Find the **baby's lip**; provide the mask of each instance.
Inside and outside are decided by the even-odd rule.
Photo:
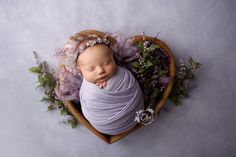
[[[107,76],[104,76],[99,78],[95,81],[102,81],[106,80]]]

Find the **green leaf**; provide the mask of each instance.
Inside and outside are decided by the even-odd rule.
[[[52,104],[48,106],[48,111],[51,111],[56,109],[54,105]]]
[[[173,96],[175,97],[171,97],[170,99],[177,107],[177,105],[181,104],[181,102],[179,98],[177,97],[179,96]]]
[[[187,74],[187,78],[188,80],[192,80],[196,77],[195,76],[190,70]]]
[[[28,69],[30,70],[29,71],[32,73],[40,73],[41,71],[39,67],[32,67]]]
[[[150,54],[148,52],[143,52],[143,58],[145,58]]]
[[[139,42],[138,46],[137,46],[142,53],[144,50],[144,43],[143,42]]]
[[[45,77],[44,75],[44,79],[45,83],[49,86],[47,87],[54,88],[55,88],[56,84],[56,82],[52,74],[48,73],[46,73]]]
[[[139,68],[140,66],[139,62],[137,61],[135,61],[131,63],[131,67],[132,66],[135,68]]]
[[[192,68],[195,69],[199,69],[202,64],[198,62],[191,57],[190,56],[188,61]]]
[[[151,61],[147,61],[147,68],[151,67],[152,65],[153,67],[153,63]]]
[[[39,75],[38,77],[38,81],[40,85],[40,86],[44,86],[46,84],[44,78],[43,77]]]
[[[153,44],[149,47],[148,52],[154,51],[156,48],[159,48],[159,46],[154,44]]]
[[[189,64],[192,65],[193,65],[195,61],[194,60],[191,56],[190,56],[188,60]]]
[[[201,67],[199,66],[203,66],[201,65],[203,64],[196,62],[196,63],[195,67],[196,65],[195,69],[199,69]]]
[[[146,70],[144,68],[140,68],[138,72],[141,73],[142,73]]]
[[[78,122],[76,118],[74,117],[73,117],[67,121],[69,124],[70,122],[70,124],[73,129],[76,128],[77,124],[78,126]]]
[[[59,100],[55,100],[56,105],[59,106],[65,106],[63,102]]]
[[[159,95],[159,90],[155,88],[152,93],[151,96],[151,97],[155,97],[153,98],[157,97],[158,93]]]
[[[184,97],[188,97],[189,95],[187,91],[185,89],[184,91],[183,89],[182,94]]]
[[[70,114],[69,113],[66,108],[63,108],[60,110],[60,114],[65,116],[66,115]]]
[[[47,97],[44,97],[39,101],[44,102],[52,102],[52,99]]]
[[[39,69],[42,70],[43,70],[46,62],[44,60],[43,62],[39,64]]]

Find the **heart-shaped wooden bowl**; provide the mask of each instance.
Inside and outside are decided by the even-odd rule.
[[[143,37],[146,40],[151,41],[155,44],[159,45],[160,48],[164,50],[164,51],[168,57],[169,61],[169,75],[171,79],[171,80],[164,90],[163,94],[161,98],[157,103],[155,110],[155,113],[159,113],[160,111],[163,107],[171,91],[173,85],[175,72],[175,63],[174,58],[170,50],[166,44],[162,41],[159,39],[151,37],[139,35],[131,37],[131,38],[134,44],[138,44],[139,42],[143,41]],[[133,132],[139,128],[143,126],[144,125],[138,124],[133,128],[132,129],[120,134],[116,135],[107,135],[100,132],[95,129],[83,115],[81,110],[80,107],[70,101],[69,100],[66,104],[69,110],[76,118],[79,122],[81,124],[88,128],[90,131],[103,140],[109,144],[110,144],[117,141]],[[79,37],[77,36],[82,35],[86,36],[90,34],[95,34],[102,38],[103,37],[105,36],[105,33],[94,30],[86,30],[76,34],[75,37]],[[108,36],[109,41],[113,44],[117,43],[116,42],[112,37]]]

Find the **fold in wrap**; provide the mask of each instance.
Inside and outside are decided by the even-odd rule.
[[[80,91],[80,100],[83,114],[88,121],[99,131],[106,134],[112,135],[116,135],[126,131],[134,127],[137,124],[134,121],[137,110],[141,110],[144,108],[142,92],[138,83],[131,73],[126,68],[118,67],[115,75],[107,81],[107,84],[105,88],[101,89],[98,86],[83,79],[82,85]]]

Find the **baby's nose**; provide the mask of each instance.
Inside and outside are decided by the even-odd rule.
[[[97,72],[97,74],[103,74],[105,71],[103,67],[98,67]]]

